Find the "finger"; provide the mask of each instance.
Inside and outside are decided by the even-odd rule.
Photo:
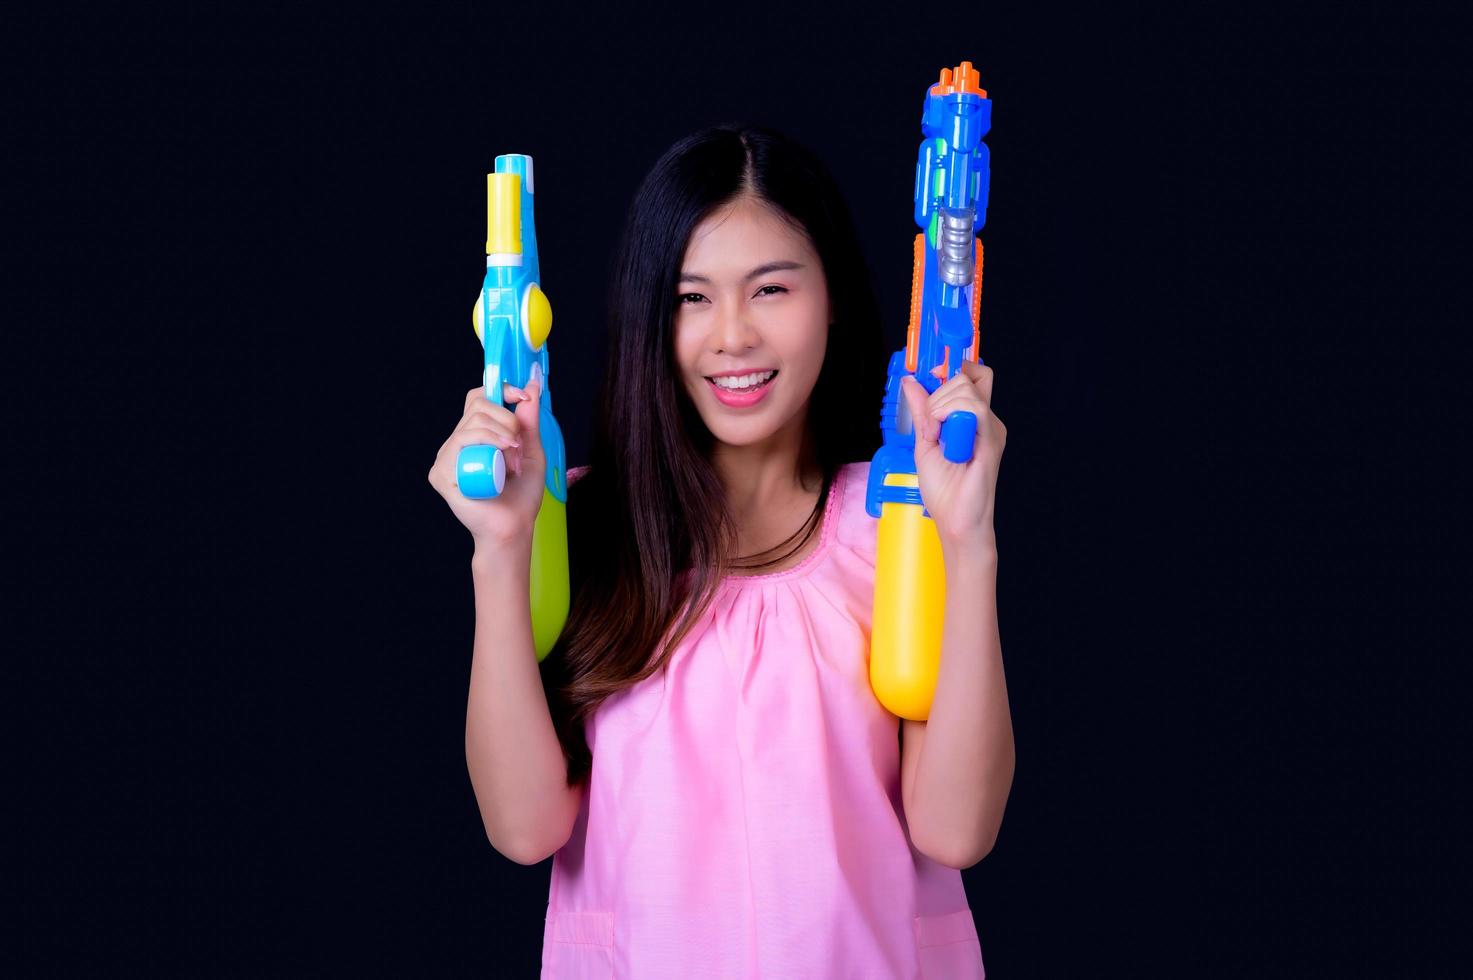
[[[933,399],[944,397],[959,389],[972,387],[972,381],[963,373],[959,372],[941,383],[935,391],[930,394]]]
[[[457,450],[472,445],[493,445],[502,450],[505,456],[508,468],[515,474],[521,474],[521,453],[520,442],[501,432],[482,427],[469,427],[461,433]]]
[[[943,419],[959,409],[978,413],[979,420],[989,407],[978,395],[975,390],[969,387],[963,387],[948,392],[943,396],[939,393],[933,397],[928,409],[929,413],[933,418]]]
[[[483,427],[468,427],[460,433],[458,441],[460,447],[472,445],[480,445],[491,444],[503,449],[514,448],[520,446],[520,440],[505,432]]]
[[[467,394],[465,401],[466,410],[481,404],[502,407],[506,404],[515,405],[518,401],[525,400],[527,396],[524,390],[509,383],[503,381],[501,402],[496,402],[486,396],[484,386],[471,389]]]
[[[542,390],[542,379],[536,379],[527,386],[529,400],[516,404],[515,415],[519,425],[521,441],[523,445],[523,451],[529,459],[542,460],[542,449],[540,435],[540,410]]]
[[[939,387],[931,396],[931,412],[934,416],[936,408],[947,404],[958,398],[978,398],[975,383],[967,375],[959,373]]]
[[[919,386],[910,375],[903,375],[901,379],[901,396],[904,400],[907,414],[911,421],[911,426],[917,440],[921,439],[922,420],[918,412],[919,404],[913,390]]]
[[[902,378],[902,390],[909,410],[917,444],[936,441],[936,435],[932,432],[933,426],[939,430],[939,426],[928,415],[929,396],[922,385],[911,376],[907,375]]]
[[[499,439],[503,439],[515,445],[520,443],[522,436],[518,425],[514,417],[507,421],[493,420],[482,414],[477,414],[469,417],[466,423],[457,431],[457,435],[463,438],[465,433],[472,430],[479,431],[489,431],[495,433]]]
[[[951,404],[957,398],[974,399],[989,407],[992,381],[992,368],[972,362],[963,362],[962,373],[957,375],[936,391],[932,403],[932,415],[937,414],[937,410],[944,407],[946,412],[954,411],[958,406]]]
[[[492,421],[500,425],[510,427],[513,432],[518,431],[519,424],[513,411],[487,401],[469,407],[461,424],[469,424],[474,420],[481,420]]]
[[[992,400],[994,373],[991,367],[970,361],[964,361],[962,368],[983,400],[990,405]]]

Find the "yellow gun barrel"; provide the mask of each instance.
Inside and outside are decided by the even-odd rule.
[[[521,201],[521,176],[513,172],[496,172],[487,175],[487,237],[485,249],[487,255],[502,254],[522,254],[520,205]]]
[[[902,718],[920,721],[927,720],[939,672],[946,589],[944,563],[940,540],[933,520],[924,514],[920,505],[886,501],[882,503],[877,532],[876,576],[871,630],[870,679],[875,696],[888,711]],[[919,479],[913,474],[891,474],[887,475],[885,485],[917,487]]]

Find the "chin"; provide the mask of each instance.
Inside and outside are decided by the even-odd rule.
[[[710,404],[714,398],[707,389],[706,379],[702,377],[695,383],[699,385],[698,392],[687,392],[704,424],[715,440],[728,446],[744,446],[760,444],[772,438],[790,423],[796,410],[785,402],[782,391],[772,391],[773,398],[759,406],[757,410],[744,415],[728,414],[720,404]]]
[[[776,436],[787,423],[786,417],[776,413],[770,413],[764,418],[754,417],[738,422],[723,418],[713,425],[710,420],[705,420],[708,429],[716,440],[730,446],[745,446],[762,444]],[[781,422],[773,422],[777,418],[784,418]]]
[[[713,426],[710,420],[706,420],[708,430],[717,440],[730,445],[744,445],[760,443],[771,436],[778,429],[766,423],[760,424],[754,421],[744,424],[734,424],[729,420],[722,420]]]

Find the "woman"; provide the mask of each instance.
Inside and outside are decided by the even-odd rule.
[[[539,670],[532,645],[526,570],[545,471],[536,422],[539,390],[506,389],[515,413],[471,390],[461,422],[442,448],[429,478],[474,535],[477,626],[467,721],[467,761],[492,846],[523,864],[555,856],[544,938],[543,975],[590,977],[982,977],[981,950],[959,873],[992,847],[1012,780],[1013,746],[996,621],[993,497],[1006,430],[989,408],[992,370],[975,364],[930,395],[908,378],[904,393],[916,425],[919,487],[943,541],[948,587],[942,673],[929,722],[900,721],[875,700],[866,667],[877,530],[863,503],[869,460],[878,445],[877,403],[886,357],[872,290],[845,204],[829,173],[810,152],[768,128],[719,126],[676,142],[649,172],[632,203],[611,282],[609,357],[590,465],[569,470],[568,517],[573,598],[567,627]],[[461,445],[490,442],[508,451],[513,475],[500,498],[474,502],[455,493],[452,466]],[[937,444],[940,420],[962,407],[978,415],[977,448],[969,464],[947,462]]]

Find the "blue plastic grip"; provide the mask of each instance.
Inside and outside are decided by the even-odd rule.
[[[462,446],[457,459],[456,482],[462,495],[470,499],[488,499],[497,497],[504,486],[506,469],[504,455],[499,447],[487,444]]]
[[[972,459],[977,429],[977,421],[975,413],[961,410],[952,412],[942,424],[940,434],[944,457],[953,463],[965,463]]]

